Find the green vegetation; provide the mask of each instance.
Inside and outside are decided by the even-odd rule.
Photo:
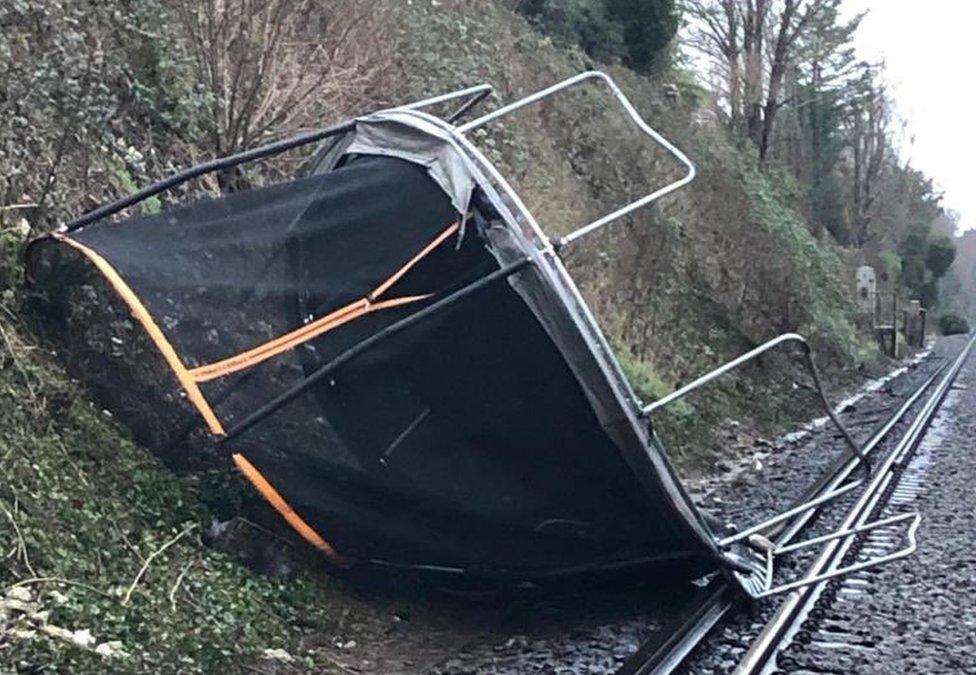
[[[122,188],[128,193],[132,194],[138,191],[140,186],[136,184],[131,175],[124,167],[120,167],[115,170],[114,174],[118,180]],[[162,205],[161,200],[156,196],[151,196],[140,204],[140,208],[147,214],[151,214],[160,212]]]
[[[940,332],[944,335],[967,334],[970,330],[970,325],[965,319],[955,314],[949,313],[945,313],[939,319],[939,326]]]
[[[976,320],[976,230],[968,230],[954,240],[957,250],[953,264],[940,287],[946,308],[972,320]]]
[[[666,52],[678,30],[679,16],[674,0],[520,0],[519,10],[531,18],[540,29],[562,45],[578,45],[590,56],[605,63],[618,59],[636,71],[648,72],[665,62]]]
[[[678,30],[679,16],[674,0],[522,0],[518,5],[519,11],[530,17],[537,26],[563,46],[578,45],[590,56],[606,63],[618,59],[635,70],[647,72],[666,63],[667,51]]]
[[[707,439],[707,434],[701,424],[701,420],[694,407],[686,401],[679,400],[670,406],[656,418],[656,432],[670,444],[674,444],[674,459],[688,463],[692,461],[703,461],[712,454],[706,451],[695,452],[691,450],[704,439]],[[624,372],[638,397],[643,401],[648,402],[661,398],[676,389],[663,381],[647,362],[638,360],[622,349],[617,349],[617,357]]]
[[[810,336],[842,362],[852,360],[858,342],[850,322],[844,284],[844,268],[837,249],[814,238],[802,216],[793,205],[799,200],[799,188],[793,178],[784,172],[761,171],[747,154],[739,152],[736,156],[736,169],[748,199],[753,220],[770,236],[775,247],[771,257],[781,265],[781,282],[793,287],[791,300],[795,307],[792,325],[784,324],[782,330],[795,329]]]
[[[611,20],[607,13],[606,4],[598,0],[570,0],[563,2],[556,0],[525,0],[519,4],[520,11],[530,17],[537,26],[561,46],[579,45],[589,56],[602,60],[617,58],[623,53],[623,41],[619,24]]]
[[[927,307],[937,307],[939,298],[939,281],[949,270],[955,257],[956,249],[951,239],[943,235],[932,236],[929,224],[919,223],[909,229],[899,247],[898,252],[901,258],[901,270],[900,279],[907,289]]]

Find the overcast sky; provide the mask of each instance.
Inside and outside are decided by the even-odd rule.
[[[967,0],[845,0],[850,13],[869,10],[855,39],[862,58],[885,61],[890,85],[898,113],[908,123],[908,135],[915,141],[902,149],[902,156],[934,179],[944,193],[943,205],[960,213],[960,226],[964,229],[976,228],[976,78],[974,70],[976,43],[976,2]]]

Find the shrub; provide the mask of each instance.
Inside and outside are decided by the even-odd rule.
[[[629,67],[646,73],[659,63],[677,32],[680,22],[675,0],[607,0],[606,5],[609,16],[621,24],[623,40],[626,51],[625,61]]]
[[[517,6],[519,11],[531,18],[541,31],[549,35],[560,45],[578,45],[592,58],[606,62],[619,59],[635,70],[647,72],[661,61],[678,29],[680,16],[673,0],[522,0]]]
[[[519,6],[520,11],[530,17],[539,29],[548,35],[558,44],[562,46],[578,45],[589,55],[601,61],[610,61],[616,58],[622,58],[624,54],[623,36],[620,24],[607,16],[606,8],[602,0],[525,0]]]
[[[939,320],[939,325],[941,333],[945,335],[964,334],[970,332],[970,327],[967,321],[963,318],[955,314],[948,313],[942,315]]]
[[[11,302],[23,284],[24,274],[22,264],[25,246],[32,236],[32,232],[29,224],[26,219],[19,219],[11,223],[4,223],[0,217],[0,311],[6,309],[3,304]],[[5,345],[0,341],[0,353]]]

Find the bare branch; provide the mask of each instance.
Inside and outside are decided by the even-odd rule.
[[[159,548],[152,552],[146,559],[125,594],[121,604],[126,606],[129,602],[132,594],[151,563],[154,559],[163,553],[169,548],[198,527],[198,523],[193,523]]]

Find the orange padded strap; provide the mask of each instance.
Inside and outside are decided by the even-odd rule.
[[[306,522],[297,514],[281,495],[267,480],[254,465],[249,462],[241,453],[232,454],[235,465],[269,503],[288,523],[297,533],[323,553],[335,564],[341,567],[347,567],[351,565],[351,561],[340,554]]]
[[[446,239],[459,229],[459,223],[455,222],[449,226],[423,249],[402,267],[379,286],[369,295],[370,299],[374,299],[380,296],[394,284],[422,259],[438,246]]]
[[[397,307],[429,298],[431,294],[401,297],[377,302],[377,298],[390,288],[421,260],[460,228],[456,221],[449,226],[404,265],[375,289],[366,297],[355,301],[290,332],[223,360],[199,366],[189,371],[196,382],[204,382],[246,369],[371,312]]]
[[[225,433],[223,427],[197,385],[193,377],[184,365],[174,349],[156,323],[147,309],[138,297],[107,260],[93,250],[62,233],[53,233],[55,238],[81,252],[92,262],[126,303],[134,317],[140,322],[167,362],[187,394],[189,399],[201,414],[211,432],[217,436]]]
[[[416,302],[431,297],[429,295],[403,297],[376,303],[371,303],[365,299],[358,300],[302,327],[249,350],[223,360],[195,368],[190,371],[191,376],[198,382],[205,382],[252,366],[364,315],[371,312]]]

